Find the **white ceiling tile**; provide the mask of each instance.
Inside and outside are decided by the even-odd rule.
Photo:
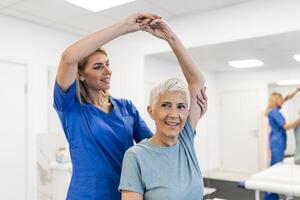
[[[74,27],[63,24],[57,23],[52,23],[48,25],[48,27],[56,29],[65,31],[71,33],[79,35],[85,35],[90,32],[89,31],[83,28]]]
[[[227,6],[229,3],[223,0],[186,0],[182,1],[166,0],[161,1],[153,0],[146,0],[153,4],[158,6],[177,16],[191,12],[200,11],[205,11]]]
[[[7,6],[14,5],[14,4],[26,1],[27,0],[1,0],[0,4],[3,6]]]
[[[64,24],[86,30],[90,32],[93,31],[98,30],[114,23],[116,21],[111,19],[98,14],[99,13],[91,13],[93,14],[86,15],[83,17],[75,17],[71,19],[66,20],[63,22]]]
[[[172,14],[166,10],[165,9],[158,6],[157,6],[151,2],[150,2],[143,0],[138,0],[133,2],[132,2],[119,6],[102,11],[98,12],[101,14],[112,18],[118,20],[123,18],[133,13],[140,12],[148,12],[157,14],[167,18],[168,17]]]
[[[253,0],[225,0],[225,1],[235,4],[248,2],[255,1]]]
[[[3,9],[5,9],[9,7],[18,3],[19,2],[25,1],[23,0],[1,0],[0,5],[0,11]]]
[[[5,15],[15,17],[24,20],[39,24],[46,26],[49,25],[50,21],[47,19],[43,19],[45,18],[35,16],[27,13],[25,12],[23,12],[10,8],[2,10],[1,9],[0,13]]]
[[[41,17],[48,19],[52,21],[58,21],[76,16],[82,16],[80,15],[90,14],[91,12],[87,10],[74,5],[62,0],[26,0],[26,1],[16,4],[16,5],[12,7],[20,11],[29,13],[36,16]]]

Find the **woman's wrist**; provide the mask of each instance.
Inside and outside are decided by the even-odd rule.
[[[113,27],[115,30],[115,31],[118,35],[119,36],[124,35],[128,33],[128,27],[127,27],[125,22],[123,21],[121,21],[113,25]]]

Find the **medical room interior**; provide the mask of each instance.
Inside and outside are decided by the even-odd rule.
[[[266,112],[269,96],[274,92],[280,93],[284,96],[300,87],[300,0],[132,0],[96,11],[64,0],[0,0],[0,37],[1,97],[0,184],[0,200],[64,200],[66,196],[72,172],[72,165],[69,153],[69,147],[56,112],[53,107],[53,90],[58,65],[63,51],[70,45],[82,37],[115,23],[132,13],[141,12],[154,13],[163,17],[181,39],[184,45],[205,77],[208,100],[208,109],[196,127],[195,148],[204,183],[204,199],[227,200],[256,200],[263,199],[266,192],[278,193],[282,200],[300,200],[300,133],[291,128],[286,132],[287,144],[283,161],[270,166],[270,126]],[[166,42],[154,38],[150,35],[141,31],[122,36],[104,46],[108,53],[113,71],[110,92],[114,97],[130,99],[134,104],[151,130],[155,131],[155,125],[147,113],[148,98],[150,90],[157,81],[171,77],[184,78],[175,56]],[[280,111],[288,123],[300,117],[300,91],[283,105]]]

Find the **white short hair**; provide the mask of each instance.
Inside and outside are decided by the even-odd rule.
[[[180,79],[176,78],[172,78],[158,82],[154,88],[153,87],[150,93],[149,104],[149,105],[152,109],[156,105],[160,96],[163,95],[168,92],[182,92],[185,96],[188,103],[188,107],[189,109],[190,101],[190,94],[188,89],[187,84]]]

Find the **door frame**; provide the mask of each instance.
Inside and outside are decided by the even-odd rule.
[[[9,57],[0,57],[0,63],[9,63],[13,64],[22,65],[23,66],[25,71],[24,78],[25,82],[24,83],[24,94],[25,98],[24,107],[25,105],[24,112],[24,116],[25,128],[24,132],[25,136],[25,147],[24,152],[25,158],[24,156],[25,162],[25,193],[24,200],[28,200],[32,196],[37,196],[30,193],[34,191],[35,182],[35,179],[31,180],[29,179],[29,175],[31,175],[35,173],[35,165],[32,166],[30,162],[29,163],[30,158],[35,161],[34,145],[30,145],[31,141],[35,143],[35,139],[33,135],[29,135],[29,118],[28,101],[29,103],[28,96],[28,90],[29,92],[28,83],[28,69],[29,64],[28,60],[21,59]]]

